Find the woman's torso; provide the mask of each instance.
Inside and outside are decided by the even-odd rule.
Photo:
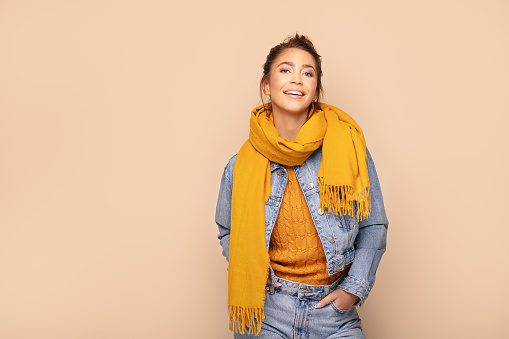
[[[322,157],[321,146],[307,158],[301,166],[294,166],[295,174],[302,191],[325,254],[327,274],[331,275],[341,271],[354,260],[354,243],[359,229],[359,225],[355,217],[356,213],[355,205],[353,215],[340,216],[328,211],[322,211],[319,205],[320,201],[320,195],[317,176]],[[288,173],[284,166],[270,161],[271,179],[271,193],[265,205],[265,229],[267,250],[269,250],[270,240],[280,209],[288,179]],[[226,169],[233,178],[233,169],[236,155],[230,161]]]

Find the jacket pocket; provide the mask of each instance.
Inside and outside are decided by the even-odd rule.
[[[337,226],[344,229],[348,230],[352,230],[353,228],[353,217],[349,215],[337,215],[333,213],[334,214],[334,218]]]

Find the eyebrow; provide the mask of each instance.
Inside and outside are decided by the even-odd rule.
[[[284,64],[294,67],[295,65],[295,63],[287,61],[284,61],[282,62],[275,67],[278,67]],[[302,64],[303,68],[311,68],[316,71],[314,67],[314,66],[307,64]]]

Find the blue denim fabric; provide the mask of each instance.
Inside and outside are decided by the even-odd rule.
[[[267,285],[264,306],[265,318],[262,324],[259,337],[248,335],[247,327],[243,334],[235,333],[234,338],[239,339],[257,338],[266,339],[279,339],[283,338],[306,339],[331,339],[336,338],[365,339],[366,337],[362,330],[361,323],[355,305],[346,310],[340,310],[332,302],[321,308],[315,310],[315,305],[337,287],[345,279],[345,274],[330,285],[308,285],[293,282],[279,278],[273,278],[273,283],[278,282],[283,284],[279,287]]]
[[[320,147],[312,153],[302,165],[293,167],[294,169],[322,244],[327,263],[327,273],[330,275],[343,270],[346,265],[352,263],[345,278],[338,287],[343,290],[357,295],[360,299],[355,305],[362,306],[375,282],[376,271],[382,256],[386,249],[386,242],[388,223],[385,211],[379,182],[371,155],[367,150],[367,164],[370,183],[371,197],[371,212],[368,218],[358,222],[356,216],[356,208],[355,204],[353,215],[340,216],[328,211],[322,211],[319,206],[320,196],[317,174],[322,158],[322,151]],[[218,237],[223,250],[223,254],[229,261],[229,255],[231,216],[232,183],[233,171],[236,155],[230,159],[226,166],[222,177],[216,209],[215,221],[219,229]],[[288,177],[285,167],[277,163],[270,162],[272,192],[265,206],[265,216],[266,246],[268,251],[271,234],[279,211]],[[270,274],[274,272],[269,268]]]

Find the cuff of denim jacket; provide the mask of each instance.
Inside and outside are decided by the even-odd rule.
[[[340,289],[353,294],[359,297],[359,300],[352,305],[356,306],[361,306],[366,299],[368,295],[370,290],[369,286],[359,279],[352,276],[348,275],[341,283],[338,287]]]

